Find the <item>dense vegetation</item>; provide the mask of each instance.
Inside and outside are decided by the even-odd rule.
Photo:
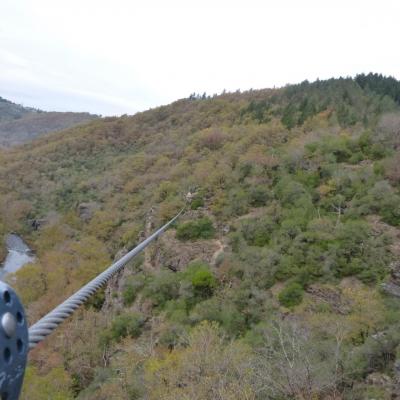
[[[128,117],[101,119],[69,131],[40,138],[27,146],[0,153],[0,232],[19,231],[38,254],[38,260],[9,278],[26,304],[30,320],[34,321],[100,271],[124,248],[132,247],[154,228],[174,215],[186,204],[185,195],[190,191],[192,200],[179,222],[56,333],[31,353],[23,398],[32,399],[272,399],[389,399],[400,391],[397,365],[400,361],[399,299],[384,293],[380,284],[389,278],[391,263],[399,256],[400,194],[400,134],[399,81],[370,73],[352,78],[302,83],[280,89],[231,93],[212,97],[194,95],[166,106]]]

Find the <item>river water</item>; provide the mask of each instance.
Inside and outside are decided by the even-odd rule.
[[[21,237],[16,234],[12,233],[7,235],[5,240],[8,251],[8,254],[0,270],[0,280],[6,275],[18,271],[22,266],[35,260],[34,254]]]

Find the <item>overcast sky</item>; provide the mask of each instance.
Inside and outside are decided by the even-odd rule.
[[[400,2],[388,0],[329,0],[228,1],[154,0],[0,0],[0,96],[22,104],[48,110],[71,111],[86,111],[106,115],[130,114],[189,96],[193,92],[213,94],[226,90],[273,87],[302,81],[352,75],[362,72],[379,72],[400,78],[399,26],[400,14]]]

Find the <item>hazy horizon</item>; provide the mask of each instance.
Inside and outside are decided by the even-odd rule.
[[[105,1],[61,1],[39,0],[33,3],[26,0],[4,0],[0,5],[1,20],[0,27],[0,96],[20,104],[49,111],[84,111],[105,115],[132,114],[188,96],[194,92],[212,94],[229,91],[267,88],[304,81],[376,72],[400,78],[400,56],[396,51],[397,21],[400,5],[390,0],[381,1],[379,9],[373,1],[336,2],[327,6],[313,0],[304,1],[300,4],[290,0],[269,2],[251,1],[245,6],[239,2],[220,1],[217,5],[208,1],[200,4],[173,0],[167,5],[159,1],[146,2],[118,0],[110,4]]]

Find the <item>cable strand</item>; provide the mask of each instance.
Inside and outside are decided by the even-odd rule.
[[[72,315],[74,311],[82,305],[90,296],[107,282],[111,277],[124,268],[126,264],[130,261],[168,228],[182,213],[184,210],[183,208],[177,215],[121,258],[63,302],[34,324],[29,329],[29,350],[33,349],[36,345],[42,341],[57,328],[59,324]]]

